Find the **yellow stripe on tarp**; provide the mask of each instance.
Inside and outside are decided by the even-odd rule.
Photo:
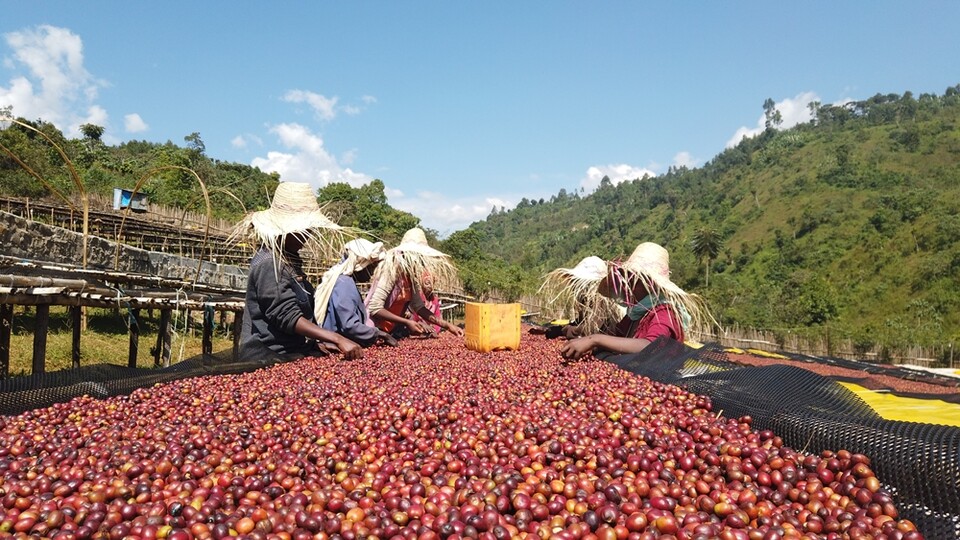
[[[730,353],[739,354],[751,354],[757,356],[768,358],[789,360],[790,358],[786,356],[759,349],[743,349],[735,347],[728,347],[723,350]]]
[[[934,424],[947,425],[960,427],[960,405],[937,399],[923,399],[898,396],[887,392],[871,390],[856,384],[845,382],[838,383],[857,394],[881,416],[888,420],[916,422]]]
[[[746,351],[752,354],[764,357],[778,359],[790,359],[783,355],[762,350],[758,349],[747,349]]]

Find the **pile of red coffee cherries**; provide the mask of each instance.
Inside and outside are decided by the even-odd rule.
[[[467,538],[646,539],[923,538],[911,522],[902,518],[865,457],[842,450],[812,456],[784,446],[776,433],[752,430],[749,418],[727,419],[712,409],[710,399],[624,372],[596,359],[564,365],[556,343],[526,335],[519,350],[482,354],[467,350],[461,341],[447,334],[435,340],[408,339],[396,348],[370,348],[362,361],[346,362],[334,357],[307,359],[245,374],[194,378],[138,390],[128,396],[100,400],[86,397],[0,420],[0,536],[68,538],[218,538],[279,539],[338,538],[452,539]]]

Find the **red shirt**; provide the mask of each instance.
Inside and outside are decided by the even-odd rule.
[[[617,332],[620,336],[653,341],[660,336],[667,336],[679,341],[684,341],[684,336],[682,326],[672,308],[666,304],[661,304],[656,306],[638,321],[633,321],[626,315],[617,326]]]

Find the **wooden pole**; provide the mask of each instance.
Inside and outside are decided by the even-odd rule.
[[[165,367],[170,366],[171,344],[170,326],[171,314],[171,309],[162,309],[160,312],[160,318],[155,357],[155,366],[163,365]]]
[[[243,312],[239,311],[233,314],[234,319],[232,324],[233,334],[232,338],[233,340],[232,356],[234,361],[239,360],[239,351],[242,326]]]
[[[32,374],[39,374],[45,372],[45,360],[48,328],[49,324],[49,305],[43,304],[36,307],[36,315],[34,337],[33,357]]]
[[[0,307],[0,378],[6,378],[9,374],[10,342],[10,338],[12,325],[13,305],[9,304],[2,304]]]
[[[72,367],[77,370],[80,366],[80,340],[82,328],[82,306],[71,306],[69,309],[72,321],[72,345],[71,349],[72,353]]]
[[[204,355],[208,355],[212,354],[213,315],[204,310],[203,313],[202,348],[202,352]]]
[[[139,329],[139,309],[130,309],[129,316],[129,330],[130,334],[129,343],[129,348],[128,367],[135,368],[137,364],[138,353]]]

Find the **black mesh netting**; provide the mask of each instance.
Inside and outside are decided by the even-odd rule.
[[[796,353],[780,351],[779,354],[793,361],[837,367],[863,373],[865,377],[830,377],[839,380],[849,380],[853,382],[865,383],[873,375],[888,376],[909,381],[914,381],[927,384],[955,388],[956,392],[952,394],[938,394],[937,399],[954,403],[960,403],[960,379],[938,374],[905,367],[877,364],[869,362],[833,357],[817,357]],[[893,390],[895,394],[905,397],[930,397],[930,395]]]
[[[726,354],[718,345],[694,349],[672,340],[657,340],[639,354],[609,356],[605,358],[623,369],[661,382],[680,385],[695,393],[710,396],[715,410],[729,417],[752,416],[754,429],[771,429],[789,446],[811,452],[844,449],[869,456],[874,470],[894,499],[903,516],[913,521],[927,538],[960,538],[960,428],[883,419],[857,395],[835,382],[810,371],[790,366],[743,367],[728,361]]]
[[[612,356],[605,358],[626,370],[661,382],[680,385],[693,392],[711,397],[715,410],[729,417],[752,416],[755,429],[771,429],[793,448],[813,452],[844,449],[870,456],[875,472],[892,495],[903,516],[913,521],[927,538],[960,538],[960,428],[885,420],[855,394],[831,380],[804,369],[788,366],[743,367],[729,361],[721,346],[707,346],[696,350],[671,340],[657,340],[640,354]],[[198,357],[161,369],[131,368],[112,365],[85,366],[79,369],[0,380],[0,414],[9,415],[62,402],[84,395],[103,397],[128,394],[133,390],[188,377],[243,373],[275,363],[263,361],[229,361],[229,351],[212,356]]]

